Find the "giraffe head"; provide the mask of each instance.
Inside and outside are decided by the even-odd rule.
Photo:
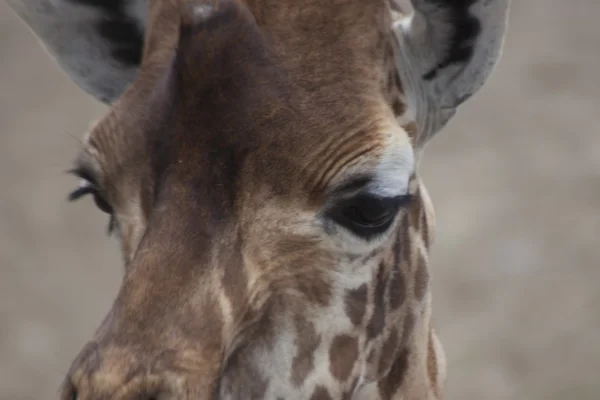
[[[417,164],[423,144],[446,123],[460,104],[480,87],[498,58],[508,3],[502,0],[456,2],[414,0],[415,15],[393,25],[389,5],[381,0],[318,1],[314,0],[179,0],[134,1],[98,2],[77,0],[65,4],[41,0],[11,3],[76,82],[111,107],[107,114],[89,130],[73,171],[84,181],[71,197],[91,194],[99,208],[110,214],[111,224],[121,243],[125,266],[124,278],[114,304],[97,331],[72,364],[63,389],[63,398],[86,400],[113,399],[434,399],[442,397],[445,372],[443,352],[432,330],[427,253],[433,235],[433,215],[427,194],[418,177]]]

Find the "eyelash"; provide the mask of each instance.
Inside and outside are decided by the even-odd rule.
[[[68,200],[72,202],[88,195],[91,195],[97,207],[103,212],[109,214],[109,221],[107,229],[107,233],[109,236],[117,229],[117,223],[112,206],[106,201],[99,188],[92,174],[85,170],[80,168],[77,168],[68,172],[78,177],[82,180],[78,188],[69,193]]]

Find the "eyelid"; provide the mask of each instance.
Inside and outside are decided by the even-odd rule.
[[[363,197],[374,199],[378,201],[386,203],[386,205],[392,205],[396,206],[400,209],[411,203],[415,199],[415,195],[411,193],[406,193],[401,195],[391,196],[382,196],[378,194],[367,191],[363,191],[358,193],[349,200],[356,199]]]
[[[68,172],[90,183],[93,187],[98,187],[98,180],[95,173],[89,168],[82,165],[79,165],[74,168]]]
[[[346,182],[334,190],[333,194],[335,197],[335,203],[347,201],[366,196],[385,201],[390,200],[390,201],[397,200],[401,202],[400,208],[411,202],[416,195],[407,190],[405,193],[390,195],[384,195],[373,188],[373,180],[368,176],[362,176]]]
[[[342,198],[347,197],[352,197],[361,193],[365,191],[373,181],[373,177],[366,174],[364,175],[355,176],[350,179],[345,180],[341,182],[337,185],[331,190],[331,194],[336,197]]]

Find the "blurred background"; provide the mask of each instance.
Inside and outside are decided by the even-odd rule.
[[[521,0],[514,3],[503,57],[490,81],[428,147],[421,171],[437,209],[438,233],[432,256],[435,322],[448,356],[448,399],[473,400],[596,400],[600,399],[600,60],[600,0]],[[78,150],[78,141],[92,119],[99,117],[106,110],[67,79],[21,22],[0,1],[0,400],[52,399],[70,363],[107,312],[119,286],[122,269],[117,241],[105,236],[106,219],[89,200],[67,205],[66,195],[78,182],[64,173]]]

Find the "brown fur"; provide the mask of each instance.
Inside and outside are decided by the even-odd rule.
[[[320,386],[315,389],[315,390],[310,399],[311,400],[332,400],[332,398],[326,388]]]
[[[314,324],[299,316],[298,315],[295,319],[297,333],[298,333],[296,346],[297,348],[296,353],[292,362],[292,376],[291,380],[294,385],[299,386],[304,382],[308,375],[314,369],[314,353],[322,340],[315,329]]]
[[[332,376],[343,382],[347,380],[351,373],[358,356],[358,339],[345,335],[341,335],[336,337],[335,337],[331,345],[329,353],[330,363],[330,369]]]
[[[348,316],[355,325],[359,325],[362,323],[366,310],[367,296],[368,292],[368,288],[366,284],[362,284],[359,288],[350,290],[347,293],[345,299],[345,304],[346,312]]]

